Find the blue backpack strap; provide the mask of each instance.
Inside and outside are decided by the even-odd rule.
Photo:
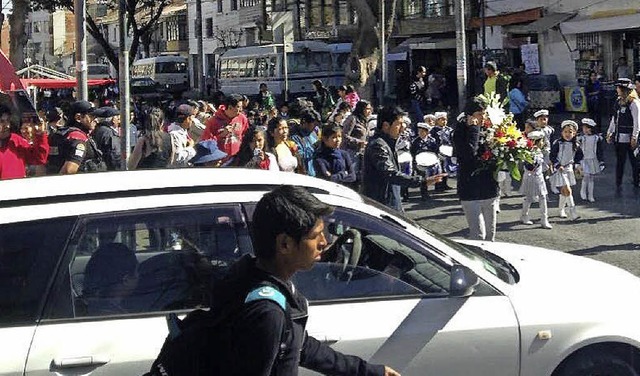
[[[262,300],[270,300],[276,303],[286,312],[286,297],[279,291],[275,288],[270,286],[259,286],[248,293],[245,299],[245,304],[255,301]]]

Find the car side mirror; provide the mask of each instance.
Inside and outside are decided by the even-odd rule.
[[[479,282],[478,277],[473,270],[465,266],[457,264],[454,264],[451,269],[450,292],[450,297],[466,297],[470,296],[474,293],[475,289]]]

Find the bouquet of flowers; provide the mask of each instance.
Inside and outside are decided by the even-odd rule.
[[[514,180],[521,181],[521,175],[519,167],[520,163],[525,162],[532,163],[533,159],[534,143],[526,138],[517,127],[513,114],[504,112],[503,104],[500,100],[500,95],[492,93],[488,96],[480,95],[475,99],[484,104],[487,116],[481,129],[481,143],[483,152],[480,156],[482,169],[493,169],[494,177],[498,181],[498,172],[503,171],[508,172]]]

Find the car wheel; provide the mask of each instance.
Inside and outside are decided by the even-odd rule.
[[[640,374],[628,361],[615,354],[601,353],[592,351],[588,351],[575,356],[568,361],[560,375],[561,376],[639,376]]]

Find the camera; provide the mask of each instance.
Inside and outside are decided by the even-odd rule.
[[[262,151],[261,149],[257,148],[255,149],[254,150],[254,157],[259,156],[261,155]]]

